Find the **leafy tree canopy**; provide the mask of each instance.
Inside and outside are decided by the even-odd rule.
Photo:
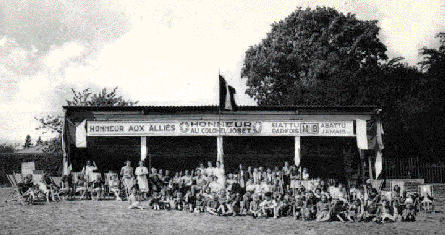
[[[73,97],[72,100],[66,100],[68,106],[131,106],[136,105],[139,101],[133,101],[124,99],[123,97],[116,94],[118,87],[115,87],[113,90],[109,91],[105,88],[99,93],[93,93],[90,88],[85,89],[80,92],[72,88]],[[60,115],[52,116],[54,115],[47,115],[40,118],[35,117],[35,119],[41,124],[35,129],[39,130],[43,130],[45,132],[49,132],[58,134],[57,136],[49,141],[47,151],[52,153],[57,152],[61,152],[61,138],[63,123],[63,117]]]
[[[314,10],[308,9],[304,10],[300,8],[281,21],[273,24],[271,30],[260,44],[252,46],[247,50],[241,74],[242,78],[247,78],[247,88],[246,93],[255,99],[259,105],[291,105],[312,104],[327,105],[356,104],[355,100],[357,96],[355,86],[363,79],[369,78],[364,75],[379,65],[380,61],[387,59],[385,46],[377,37],[379,30],[377,26],[377,21],[365,21],[359,20],[352,14],[345,15],[332,8],[319,7]]]

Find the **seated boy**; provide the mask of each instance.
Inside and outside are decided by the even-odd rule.
[[[407,199],[408,202],[405,202],[405,207],[402,212],[402,221],[407,222],[412,222],[416,220],[416,211],[413,203]]]
[[[178,210],[182,210],[181,211],[185,208],[186,208],[186,203],[184,198],[182,192],[177,192],[176,197],[173,199],[174,209]]]
[[[265,215],[267,219],[267,217],[269,217],[273,216],[275,219],[278,218],[277,206],[278,206],[276,201],[272,199],[272,193],[270,192],[266,192],[265,195],[265,200],[262,201],[260,205],[261,210],[263,215]]]

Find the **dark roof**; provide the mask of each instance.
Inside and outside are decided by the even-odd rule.
[[[155,112],[164,112],[168,113],[177,112],[218,112],[220,106],[63,106],[63,108],[70,112],[91,111],[143,111],[144,113]],[[327,106],[308,105],[304,106],[241,106],[237,107],[237,112],[250,111],[267,111],[271,112],[276,111],[284,111],[315,112],[327,112],[332,113],[341,112],[378,113],[378,107],[374,105],[356,106]],[[223,111],[227,113],[231,111]]]

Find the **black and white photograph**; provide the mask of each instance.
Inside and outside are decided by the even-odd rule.
[[[445,91],[445,2],[441,0],[416,1],[408,0],[224,0],[133,0],[0,0],[0,234],[220,234],[224,235],[241,234],[308,234],[444,234],[445,228]]]

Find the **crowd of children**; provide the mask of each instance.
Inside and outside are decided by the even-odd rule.
[[[95,199],[99,200],[107,195],[113,195],[117,201],[128,200],[131,209],[137,208],[144,209],[149,208],[157,210],[180,210],[195,213],[205,213],[221,216],[251,216],[255,218],[270,218],[291,217],[297,220],[336,221],[373,221],[377,222],[416,221],[416,215],[421,208],[428,210],[432,204],[432,198],[427,195],[421,196],[404,192],[397,185],[388,193],[381,193],[370,184],[345,186],[341,183],[333,181],[329,182],[319,179],[310,179],[306,169],[300,171],[298,166],[290,166],[286,161],[284,167],[271,169],[244,167],[240,165],[238,170],[232,173],[224,174],[223,166],[218,163],[215,168],[210,161],[206,167],[202,164],[195,169],[177,172],[173,175],[168,171],[153,169],[140,171],[145,174],[133,173],[128,161],[124,169],[119,174],[111,172],[102,177],[100,173],[84,171],[76,177],[69,175],[63,177],[60,187],[56,186],[49,176],[45,175],[37,185],[33,186],[31,177],[27,177],[18,185],[20,192],[24,192],[33,187],[44,192],[49,202],[51,191],[56,188],[66,194],[69,198],[77,194],[84,199]],[[91,168],[95,168],[95,164],[88,163]]]
[[[407,195],[396,186],[389,197],[381,194],[369,184],[358,186],[345,187],[340,183],[329,184],[325,181],[319,179],[311,180],[305,169],[300,173],[298,167],[285,163],[285,167],[271,169],[244,167],[240,165],[238,171],[226,175],[222,182],[214,173],[215,169],[210,162],[206,168],[202,164],[196,169],[178,172],[172,175],[167,171],[157,170],[153,168],[147,173],[147,180],[148,190],[141,190],[136,177],[132,178],[132,184],[124,183],[115,173],[107,183],[117,200],[128,199],[131,209],[137,208],[144,209],[149,208],[157,210],[180,210],[195,213],[206,213],[221,216],[251,216],[255,218],[269,218],[292,217],[297,220],[336,221],[373,221],[378,222],[415,221],[420,203],[430,199],[420,197],[416,195]],[[221,182],[225,183],[221,187]]]

